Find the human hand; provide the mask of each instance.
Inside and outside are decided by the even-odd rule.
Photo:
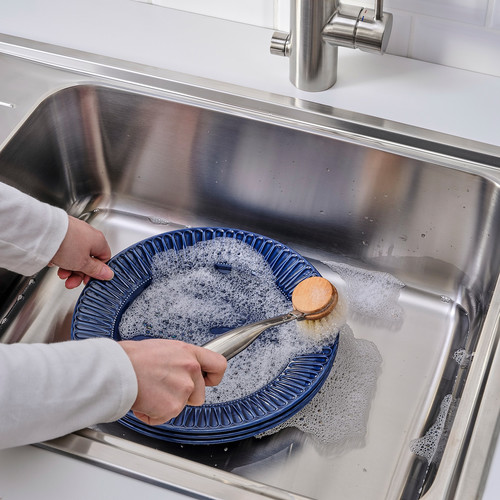
[[[226,359],[221,355],[201,347],[174,340],[158,339],[147,339],[139,341],[123,341],[119,342],[129,357],[136,373],[138,384],[138,394],[132,409],[137,418],[149,425],[160,425],[177,416],[187,404],[195,406],[203,405],[205,398],[205,386],[215,386],[221,382],[227,363]]]
[[[85,222],[70,216],[69,215],[68,229],[65,237],[58,250],[52,259],[49,266],[59,266],[58,275],[62,280],[66,280],[65,286],[69,289],[78,287],[82,282],[85,284],[92,278],[103,280],[109,280],[113,278],[114,272],[104,263],[111,258],[111,252],[109,246],[103,234]]]

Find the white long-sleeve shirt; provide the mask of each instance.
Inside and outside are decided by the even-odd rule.
[[[78,341],[70,341],[52,344],[0,344],[0,449],[51,439],[94,424],[113,421],[123,416],[131,407],[137,396],[137,380],[130,360],[118,343],[110,339],[101,338]],[[32,275],[47,265],[58,249],[66,234],[68,223],[67,214],[62,210],[36,200],[7,185],[0,183],[0,266],[24,275]]]

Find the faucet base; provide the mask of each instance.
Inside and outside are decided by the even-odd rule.
[[[324,41],[322,31],[329,18],[336,9],[338,4],[338,0],[325,0],[321,2],[306,0],[292,0],[291,6],[290,63],[290,81],[299,89],[313,92],[326,90],[335,84],[337,77],[337,65],[338,51],[337,47]]]

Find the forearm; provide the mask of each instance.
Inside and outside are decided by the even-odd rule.
[[[37,272],[47,265],[58,249],[66,234],[68,226],[68,216],[63,210],[41,202],[5,184],[0,183],[0,266],[28,276]]]
[[[72,341],[55,344],[26,344],[0,345],[0,449],[50,439],[98,423],[116,420],[124,415],[131,407],[137,396],[137,381],[133,367],[123,349],[112,339],[91,339],[76,342]]]

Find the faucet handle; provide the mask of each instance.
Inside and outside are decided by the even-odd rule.
[[[280,31],[276,31],[273,35],[271,41],[270,53],[274,55],[283,56],[290,56],[290,34],[286,32]]]
[[[324,40],[334,45],[342,46],[350,48],[358,48],[363,51],[382,54],[386,51],[392,28],[393,21],[392,14],[381,12],[381,6],[382,2],[375,2],[375,9],[359,8],[361,7],[345,4],[341,4],[330,19],[323,29],[322,34]]]
[[[391,13],[377,13],[377,10],[365,9],[361,10],[358,20],[355,37],[355,46],[363,51],[385,54],[392,29],[393,17]]]

